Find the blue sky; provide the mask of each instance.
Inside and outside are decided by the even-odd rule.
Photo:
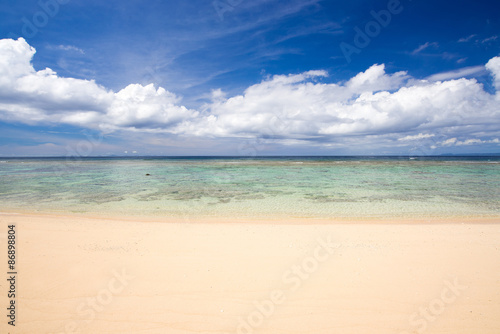
[[[491,153],[500,153],[500,4],[496,1],[317,1],[231,0],[209,1],[96,1],[60,0],[18,1],[6,0],[0,6],[0,86],[0,156],[51,155],[296,155]]]

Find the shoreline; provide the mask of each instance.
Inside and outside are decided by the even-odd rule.
[[[310,217],[297,217],[275,216],[266,218],[258,217],[190,216],[145,216],[133,215],[123,216],[111,214],[100,214],[91,213],[85,214],[77,213],[35,212],[25,211],[25,212],[2,210],[0,213],[0,217],[40,217],[62,219],[73,219],[98,220],[114,222],[121,221],[126,222],[159,223],[179,223],[202,224],[229,224],[227,223],[240,224],[303,225],[354,224],[387,224],[391,225],[396,224],[466,224],[470,223],[483,224],[500,224],[500,216],[434,216],[414,218],[402,217],[334,217],[330,218]]]

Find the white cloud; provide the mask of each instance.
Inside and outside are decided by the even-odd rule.
[[[463,38],[461,38],[457,41],[461,43],[470,41],[470,40],[476,36],[477,36],[476,34],[473,34],[469,35],[470,36]]]
[[[408,141],[419,140],[429,138],[431,138],[435,136],[434,134],[426,134],[420,133],[417,135],[410,135],[397,139],[400,141]]]
[[[492,36],[488,38],[482,40],[481,43],[484,43],[482,44],[494,41],[498,39],[498,36]]]
[[[463,145],[472,145],[477,144],[484,143],[487,141],[483,141],[479,139],[468,139],[464,141],[459,141],[455,144],[458,146]]]
[[[82,118],[94,118],[97,114],[105,112],[105,107],[112,99],[112,93],[92,81],[58,77],[55,72],[48,68],[40,71],[35,71],[31,64],[31,60],[36,51],[22,39],[16,41],[5,39],[0,41],[0,118],[28,123],[47,122],[60,122],[69,114],[78,114]]]
[[[407,72],[403,71],[397,72],[392,75],[387,75],[385,72],[385,64],[377,65],[378,64],[372,66],[367,70],[358,74],[347,82],[346,85],[352,92],[362,93],[363,92],[370,92],[386,90],[391,90],[399,88],[408,77]]]
[[[187,118],[197,117],[197,112],[189,110],[183,106],[178,106],[179,98],[162,88],[155,89],[154,85],[143,86],[138,84],[131,84],[114,95],[113,101],[109,107],[104,118],[106,125],[112,125],[117,128],[148,129],[166,128],[174,126]]]
[[[500,139],[498,138],[487,140],[483,140],[475,138],[468,139],[462,140],[457,140],[457,138],[451,138],[449,139],[444,141],[440,143],[440,145],[445,146],[465,146],[481,144],[500,144]]]
[[[445,72],[435,74],[428,77],[427,80],[432,81],[440,81],[456,79],[465,77],[469,76],[478,75],[484,74],[486,71],[484,66],[470,66],[472,67],[467,67],[456,70]]]
[[[117,92],[106,89],[92,81],[60,77],[50,69],[35,71],[30,61],[36,52],[22,39],[16,40],[0,40],[0,119],[31,124],[62,123],[109,131],[127,130],[137,133],[170,133],[192,138],[261,138],[285,145],[298,145],[305,142],[328,146],[350,145],[371,143],[407,145],[416,140],[440,136],[441,146],[469,145],[494,142],[500,132],[500,107],[498,101],[499,94],[491,95],[474,79],[453,79],[487,70],[494,76],[496,88],[500,88],[500,57],[493,58],[486,65],[462,69],[461,71],[433,76],[438,82],[413,79],[404,71],[388,74],[383,64],[373,66],[344,82],[324,83],[327,72],[319,70],[290,75],[277,75],[249,87],[240,95],[229,97],[219,89],[212,92],[212,100],[197,111],[184,107],[176,95],[160,87],[132,84]],[[456,138],[468,138],[460,141]]]
[[[438,45],[438,43],[434,42],[431,43],[427,42],[422,45],[421,45],[411,52],[412,55],[415,55],[426,49],[430,47],[437,47]]]
[[[486,65],[485,66],[492,74],[494,78],[494,84],[497,90],[497,96],[500,89],[500,57],[493,57],[495,58],[490,59]]]
[[[92,81],[70,78],[62,78],[49,68],[36,72],[31,63],[35,50],[27,44],[25,40],[21,38],[16,41],[8,39],[0,40],[0,119],[21,122],[30,124],[37,123],[63,123],[86,127],[98,128],[111,130],[121,128],[142,128],[173,127],[187,118],[196,116],[197,113],[177,104],[179,100],[175,95],[161,88],[157,90],[152,86],[130,85],[116,93],[106,89]]]
[[[84,50],[72,45],[58,45],[56,46],[49,46],[49,48],[54,49],[56,49],[66,51],[70,51],[82,54],[85,54]]]
[[[487,38],[481,39],[475,39],[475,42],[484,44],[495,41],[500,37],[498,35],[494,35]],[[472,40],[472,39],[478,35],[475,34],[473,34],[469,36],[464,38],[461,38],[457,41],[460,43],[468,42]]]
[[[467,132],[500,121],[500,110],[492,95],[486,93],[477,81],[464,79],[440,82],[433,82],[412,80],[410,85],[405,83],[407,76],[403,71],[391,75],[385,73],[383,65],[374,65],[366,71],[359,74],[344,84],[333,84],[313,83],[303,76],[295,76],[291,77],[279,76],[249,87],[243,94],[214,102],[206,107],[209,116],[188,124],[182,131],[199,135],[247,137],[258,136],[273,136],[278,139],[285,138],[317,140],[326,140],[333,137],[386,134],[451,128],[454,132],[467,127]]]
[[[451,146],[455,144],[456,144],[457,140],[457,138],[452,138],[448,139],[442,142],[441,145],[446,146]]]

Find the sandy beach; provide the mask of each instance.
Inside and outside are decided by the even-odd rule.
[[[213,222],[183,223],[103,219],[72,216],[1,214],[1,244],[6,245],[8,225],[15,224],[17,247],[16,308],[16,327],[8,326],[4,317],[1,333],[312,333],[395,333],[498,333],[500,329],[500,225],[493,220],[450,222],[440,224],[341,222],[322,223],[264,224]],[[6,285],[2,284],[1,301],[4,311],[9,302]],[[4,246],[2,268],[7,272],[7,255]]]

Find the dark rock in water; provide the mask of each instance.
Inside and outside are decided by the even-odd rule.
[[[149,176],[152,175],[148,173],[144,175]]]

